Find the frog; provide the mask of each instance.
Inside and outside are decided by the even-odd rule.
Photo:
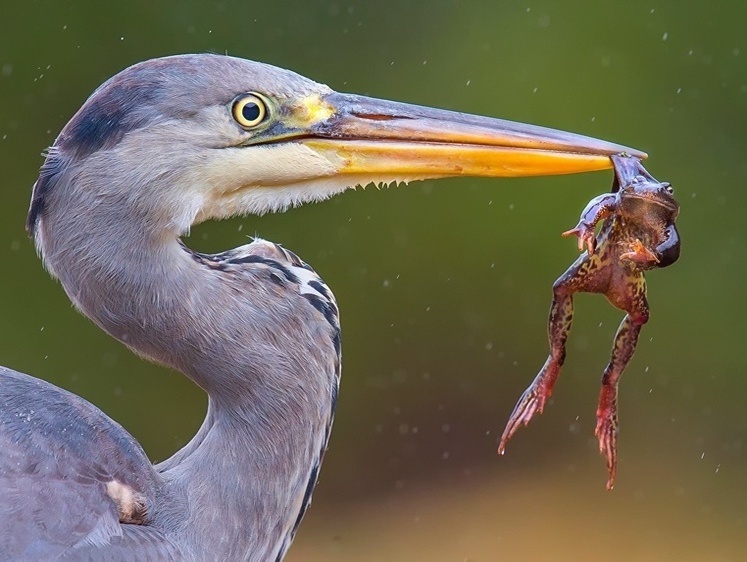
[[[566,356],[566,344],[573,318],[573,294],[580,292],[603,294],[611,304],[626,313],[615,335],[609,362],[603,372],[596,417],[595,434],[598,440],[600,453],[606,460],[608,477],[605,489],[613,490],[617,474],[618,408],[617,401],[619,380],[635,351],[641,329],[650,318],[644,271],[671,266],[680,256],[680,237],[675,223],[680,209],[670,182],[658,182],[644,167],[640,159],[623,153],[611,156],[615,174],[611,191],[593,198],[583,211],[577,225],[561,235],[577,238],[580,257],[553,283],[553,298],[548,321],[549,356],[536,377],[517,402],[501,437],[498,452],[504,454],[508,442],[522,424],[526,426],[535,414],[541,414],[552,393]],[[600,221],[602,225],[597,235],[594,230]]]

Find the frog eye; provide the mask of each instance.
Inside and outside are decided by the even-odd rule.
[[[267,104],[258,94],[248,93],[240,96],[233,102],[232,111],[233,117],[240,126],[245,129],[250,129],[256,127],[265,120],[269,113]]]

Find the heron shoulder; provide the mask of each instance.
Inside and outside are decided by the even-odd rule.
[[[63,552],[88,545],[103,546],[119,540],[124,532],[120,523],[149,523],[148,507],[155,503],[162,482],[141,447],[127,431],[86,400],[44,381],[0,367],[0,487],[4,491],[0,496],[0,536],[10,540],[0,545],[0,559],[17,559],[33,552],[35,559],[51,559]],[[133,497],[137,499],[142,517],[122,519],[123,498],[131,505]],[[130,495],[113,497],[111,487],[112,482]],[[22,513],[17,508],[22,504],[26,507]]]

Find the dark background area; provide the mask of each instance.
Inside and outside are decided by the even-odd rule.
[[[610,140],[648,151],[651,174],[673,183],[681,206],[682,259],[673,267],[648,274],[651,317],[620,387],[620,464],[616,490],[604,492],[606,472],[592,432],[600,377],[621,315],[600,296],[579,296],[566,366],[546,413],[515,436],[505,457],[496,456],[497,440],[518,396],[534,377],[547,353],[545,326],[553,280],[576,258],[575,242],[560,237],[591,197],[608,190],[612,173],[515,180],[464,179],[414,183],[407,187],[349,192],[330,201],[271,216],[238,219],[196,227],[186,243],[201,251],[219,251],[245,243],[252,234],[282,243],[313,265],[335,292],[342,312],[344,368],[336,425],[315,500],[288,558],[292,561],[463,560],[741,560],[747,546],[745,522],[747,455],[744,301],[747,244],[744,217],[747,175],[747,5],[742,2],[435,1],[297,2],[3,2],[0,29],[0,363],[43,378],[88,398],[131,431],[155,461],[168,457],[191,437],[204,416],[205,396],[184,377],[138,359],[73,310],[60,287],[44,271],[23,228],[30,192],[46,147],[95,86],[124,67],[147,58],[182,52],[219,52],[285,66],[340,90],[541,124]]]

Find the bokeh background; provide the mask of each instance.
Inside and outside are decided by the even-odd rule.
[[[621,314],[599,296],[580,295],[566,366],[547,412],[515,436],[505,457],[496,456],[496,441],[514,404],[547,355],[545,325],[553,281],[576,256],[574,242],[560,237],[591,197],[608,189],[612,173],[516,180],[441,180],[385,190],[352,191],[327,202],[264,218],[250,217],[196,227],[187,244],[207,252],[241,245],[254,232],[293,249],[316,268],[335,292],[342,310],[344,370],[336,425],[313,505],[288,556],[289,561],[742,560],[747,552],[745,309],[747,162],[747,5],[743,2],[613,1],[408,1],[144,2],[70,2],[2,2],[0,35],[0,358],[2,364],[42,377],[90,399],[134,433],[154,460],[164,459],[190,439],[204,416],[205,397],[181,375],[144,363],[73,310],[59,286],[46,275],[22,229],[31,187],[43,158],[39,155],[92,90],[107,77],[138,60],[174,53],[210,51],[251,58],[290,68],[340,90],[520,120],[600,137],[648,151],[650,172],[673,183],[681,205],[682,259],[673,267],[648,275],[652,315],[621,385],[620,469],[616,490],[604,492],[606,472],[592,433],[599,380]]]

